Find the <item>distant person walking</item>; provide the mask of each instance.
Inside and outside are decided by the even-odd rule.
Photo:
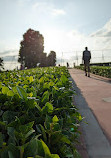
[[[69,68],[69,63],[67,61],[67,68]]]
[[[83,50],[83,55],[82,59],[84,62],[84,66],[85,76],[87,76],[87,74],[89,78],[90,76],[90,65],[91,53],[86,46],[84,52]],[[88,75],[87,73],[88,71]]]

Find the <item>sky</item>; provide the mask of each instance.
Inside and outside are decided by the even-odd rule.
[[[111,18],[111,0],[0,0],[0,57],[8,56],[4,58],[7,62],[9,60],[9,56],[15,56],[12,61],[16,60],[19,52],[20,45],[20,41],[23,40],[23,34],[30,28],[34,30],[38,31],[43,35],[44,39],[44,52],[48,53],[52,50],[56,52],[59,61],[64,60],[65,61],[76,60],[80,57],[81,59],[82,52],[86,46],[91,50],[92,54],[92,61],[94,62],[101,59],[99,58],[103,56],[102,60],[111,60]]]

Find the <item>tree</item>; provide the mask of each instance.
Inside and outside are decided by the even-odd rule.
[[[38,63],[41,63],[41,56],[43,56],[44,52],[43,54],[44,46],[44,40],[43,36],[38,32],[40,31],[35,31],[31,29],[30,29],[23,35],[23,39],[20,44],[21,44],[19,52],[19,57],[18,62],[22,63],[20,64],[23,65],[28,68],[36,67]]]
[[[3,64],[4,66],[3,60],[4,59],[0,58],[0,72],[2,68],[3,69],[4,69]]]
[[[56,64],[56,52],[52,51],[51,50],[48,56],[48,66],[55,66]]]

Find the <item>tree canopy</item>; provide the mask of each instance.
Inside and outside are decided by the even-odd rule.
[[[40,31],[35,31],[31,29],[30,29],[23,35],[23,39],[20,44],[21,44],[19,52],[19,57],[18,61],[22,64],[24,64],[25,67],[30,68],[35,67],[38,65],[36,64],[41,62],[41,58],[44,48],[44,40],[43,36],[38,32]]]
[[[0,58],[0,72],[3,68],[4,70],[4,65],[3,60],[4,59]]]
[[[48,66],[55,66],[56,64],[56,53],[54,51],[50,51],[49,55],[48,56]]]
[[[50,52],[48,56],[48,58],[46,53],[44,53],[44,37],[38,32],[40,31],[34,31],[36,30],[29,29],[23,36],[23,40],[21,41],[20,46],[18,62],[20,62],[22,67],[23,66],[29,68],[36,67],[38,65],[42,67],[47,66],[55,66],[56,60],[56,53],[53,51]]]

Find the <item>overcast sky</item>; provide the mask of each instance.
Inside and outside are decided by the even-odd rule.
[[[30,28],[40,32],[44,37],[44,52],[48,53],[52,50],[56,51],[58,56],[63,52],[67,52],[66,55],[67,57],[71,52],[79,50],[83,50],[85,46],[88,46],[90,50],[94,50],[111,49],[111,0],[0,0],[0,56],[9,55],[17,55],[20,47],[20,42],[23,38],[23,34]]]

